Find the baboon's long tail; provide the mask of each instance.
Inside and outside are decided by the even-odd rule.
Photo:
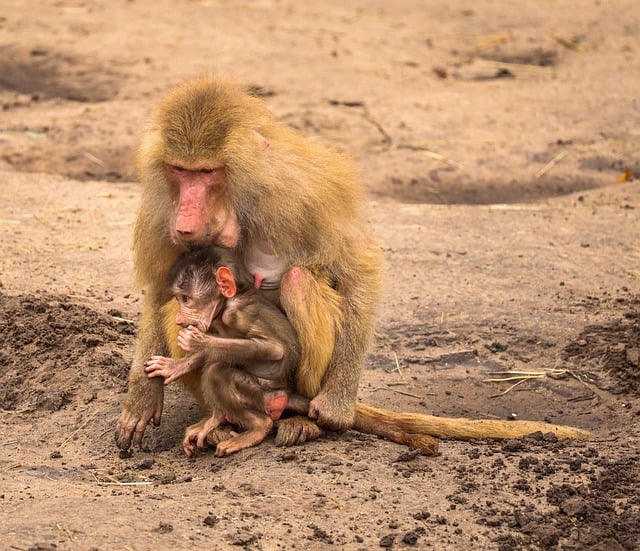
[[[437,451],[437,442],[433,437],[447,437],[460,440],[485,439],[507,439],[521,437],[535,432],[552,433],[559,439],[585,439],[591,436],[590,432],[575,427],[531,421],[517,421],[439,417],[415,413],[398,413],[359,403],[356,407],[356,418],[353,429],[361,432],[378,435],[393,441],[421,449],[427,455],[431,455]]]

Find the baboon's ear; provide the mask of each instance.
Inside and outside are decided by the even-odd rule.
[[[222,266],[217,269],[216,274],[216,282],[218,286],[220,292],[224,297],[229,298],[235,296],[237,292],[237,288],[232,271],[226,266]]]
[[[263,136],[258,132],[254,130],[254,134],[257,140],[260,147],[263,151],[267,149],[270,145],[269,141]]]

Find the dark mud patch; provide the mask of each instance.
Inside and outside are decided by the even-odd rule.
[[[523,48],[519,49],[513,48],[497,48],[494,52],[485,53],[480,56],[483,59],[510,64],[525,65],[530,65],[540,67],[552,67],[558,65],[558,55],[557,51],[552,49],[537,46],[532,48]]]
[[[602,155],[595,155],[580,159],[578,167],[582,170],[588,170],[600,172],[611,172],[619,175],[625,171],[629,171],[629,177],[634,179],[640,177],[640,160],[616,158]]]
[[[112,101],[117,100],[126,76],[118,71],[122,66],[112,62],[89,59],[78,54],[35,45],[30,48],[15,46],[0,46],[0,112],[7,115],[0,131],[0,170],[61,174],[77,180],[103,180],[112,182],[133,179],[133,163],[135,146],[136,122],[123,120],[113,112]],[[103,124],[105,117],[110,121],[108,125]]]
[[[134,339],[134,325],[129,321],[123,320],[118,312],[103,313],[73,302],[68,297],[43,294],[39,296],[8,296],[0,293],[0,407],[5,410],[56,411],[77,401],[88,402],[95,400],[98,389],[125,390],[129,361],[125,355]]]
[[[417,175],[408,177],[392,176],[386,177],[379,187],[370,191],[373,196],[386,197],[405,203],[419,203],[453,205],[478,205],[527,202],[559,196],[563,196],[576,192],[598,188],[603,184],[595,179],[583,177],[575,178],[567,176],[559,176],[542,180],[520,179],[503,180],[497,179],[488,181],[477,179],[471,182],[465,177],[455,175],[455,169],[450,167],[435,169],[422,176]]]
[[[622,316],[606,324],[587,326],[576,339],[565,348],[564,354],[567,359],[587,369],[596,369],[607,373],[616,380],[619,386],[619,391],[630,392],[640,396],[640,298],[628,299],[622,298],[618,300],[623,310]]]
[[[118,91],[120,79],[103,66],[67,53],[55,51],[47,47],[34,47],[27,49],[5,46],[0,48],[0,88],[34,96],[38,98],[59,98],[81,102],[103,102],[114,98]]]

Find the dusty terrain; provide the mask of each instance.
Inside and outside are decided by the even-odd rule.
[[[514,2],[410,1],[383,2],[191,1],[37,2],[5,0],[0,19],[0,548],[21,550],[114,549],[371,549],[375,548],[625,550],[640,549],[640,183],[640,6],[635,0]],[[546,420],[593,430],[592,441],[559,443],[544,434],[509,442],[441,442],[439,457],[423,457],[395,444],[351,432],[293,448],[277,448],[272,441],[222,460],[205,453],[188,461],[180,446],[183,429],[198,416],[192,401],[176,388],[168,393],[161,427],[149,429],[142,448],[122,456],[113,443],[114,427],[125,392],[140,304],[132,278],[131,235],[139,194],[132,163],[134,149],[152,106],[173,84],[210,70],[233,73],[265,98],[276,114],[311,138],[348,150],[356,157],[369,198],[370,219],[387,260],[388,283],[375,342],[361,385],[360,400],[393,409],[441,415]],[[535,373],[536,378],[489,383],[511,369]]]

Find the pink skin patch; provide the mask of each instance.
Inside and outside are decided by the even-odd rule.
[[[283,412],[286,408],[288,404],[288,397],[286,393],[282,392],[278,392],[269,395],[265,402],[265,412],[270,416],[272,420],[277,421],[281,416]]]
[[[236,247],[240,231],[235,213],[231,211],[226,203],[224,192],[225,186],[225,171],[223,167],[213,168],[195,166],[187,167],[168,164],[167,168],[170,181],[175,187],[178,194],[177,202],[178,206],[174,225],[171,233],[175,244],[190,244],[208,245],[215,241],[217,245],[229,248]]]
[[[187,234],[196,232],[202,228],[204,216],[204,211],[203,207],[206,203],[207,186],[202,182],[189,178],[180,182],[180,207],[177,214],[176,221],[176,231],[181,234]]]

